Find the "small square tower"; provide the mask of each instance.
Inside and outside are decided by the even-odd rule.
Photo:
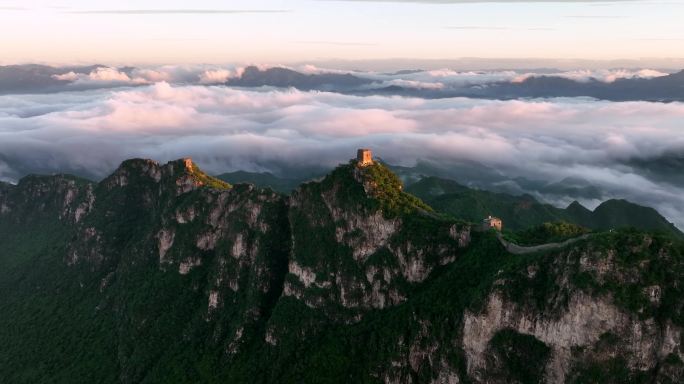
[[[489,216],[483,220],[483,228],[484,230],[488,230],[491,228],[493,228],[500,232],[502,231],[502,221],[500,218],[494,217],[490,215],[491,216]]]
[[[357,162],[359,166],[364,166],[371,165],[373,164],[372,155],[372,151],[369,149],[358,149],[357,154]]]

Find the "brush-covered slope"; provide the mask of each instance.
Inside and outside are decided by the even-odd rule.
[[[304,184],[288,197],[246,185],[227,186],[207,176],[192,163],[182,160],[163,165],[147,160],[131,160],[99,184],[64,175],[24,177],[18,185],[0,184],[0,378],[7,383],[336,383],[681,382],[684,377],[682,330],[684,326],[684,245],[668,235],[629,231],[594,234],[567,247],[545,253],[510,255],[492,233],[471,231],[466,223],[441,217],[419,200],[403,192],[399,180],[381,164],[361,168],[352,163],[340,166],[321,181]]]
[[[380,309],[404,302],[416,284],[424,281],[434,269],[454,261],[470,241],[470,229],[468,225],[442,219],[431,212],[430,208],[413,196],[403,192],[399,179],[384,166],[378,163],[361,168],[352,162],[336,169],[320,182],[307,183],[293,193],[289,200],[289,215],[292,238],[292,247],[289,264],[289,273],[285,280],[284,298],[293,298],[322,313],[332,320],[344,322],[355,322],[369,309]]]
[[[285,204],[278,195],[244,186],[232,188],[205,175],[190,162],[182,160],[163,165],[147,160],[132,160],[123,163],[115,173],[98,184],[83,182],[67,177],[26,177],[16,186],[5,188],[1,198],[0,241],[3,245],[0,274],[3,296],[0,300],[0,339],[3,343],[0,359],[4,380],[14,382],[157,382],[165,378],[193,380],[213,377],[213,364],[241,338],[249,338],[280,293],[282,282],[271,279],[287,267],[287,232]]]
[[[505,228],[515,231],[523,230],[549,222],[564,221],[595,230],[606,230],[632,227],[644,230],[662,231],[683,238],[684,234],[654,209],[642,206],[623,200],[614,199],[603,202],[593,212],[575,201],[564,209],[540,203],[530,195],[517,196],[474,189],[463,186],[452,180],[433,177],[427,177],[407,187],[407,191],[421,198],[436,210],[467,220],[477,222],[490,214],[502,218]]]

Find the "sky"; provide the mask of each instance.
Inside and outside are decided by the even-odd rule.
[[[179,1],[104,1],[64,0],[60,1],[0,0],[0,64],[36,62],[53,64],[94,63],[112,64],[273,63],[309,62],[331,60],[435,59],[480,58],[544,58],[593,60],[650,59],[649,64],[668,63],[667,58],[684,58],[684,0],[626,1],[508,1],[504,0],[366,1],[289,0]]]

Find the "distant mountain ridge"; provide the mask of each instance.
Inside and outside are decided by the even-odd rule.
[[[517,83],[502,83],[492,84],[491,92],[497,94],[502,98],[567,97],[573,97],[584,96],[613,101],[634,101],[638,100],[659,102],[678,101],[684,100],[684,70],[675,73],[653,78],[623,78],[607,83],[593,79],[588,81],[580,82],[553,76],[534,76]]]
[[[405,190],[421,199],[437,210],[468,221],[477,222],[489,215],[499,216],[504,220],[506,228],[516,231],[522,230],[548,222],[565,221],[596,230],[606,230],[629,227],[645,230],[660,230],[684,238],[683,233],[653,208],[642,206],[623,199],[612,199],[604,201],[592,211],[575,201],[565,208],[559,208],[549,204],[542,204],[531,195],[516,195],[466,187],[451,179],[432,176],[426,176],[418,180],[408,183]],[[262,188],[269,188],[282,193],[289,193],[306,179],[289,179],[281,178],[270,173],[254,173],[238,171],[219,175],[216,177],[232,184],[241,183],[250,183]],[[549,187],[556,189],[560,195],[569,189],[584,188],[584,193],[598,194],[594,187],[584,185],[582,180],[567,180],[567,187],[563,180]]]
[[[231,86],[254,87],[268,86],[279,87],[292,87],[303,90],[322,90],[337,91],[354,89],[360,86],[372,83],[372,80],[350,74],[325,73],[313,74],[304,74],[288,68],[276,67],[261,69],[255,66],[250,66],[245,68],[239,77],[229,79],[226,84]]]
[[[59,80],[54,76],[72,72],[79,74],[87,74],[101,65],[58,67],[35,64],[29,65],[18,65],[0,66],[0,94],[43,92],[58,92],[64,90],[64,87],[71,82],[67,80]]]
[[[439,77],[428,77],[420,81],[411,80],[411,76],[424,71],[418,70],[406,70],[381,74],[359,71],[320,71],[313,73],[307,73],[286,67],[266,67],[250,66],[240,69],[220,80],[204,82],[202,69],[179,71],[176,78],[170,73],[159,73],[157,77],[147,77],[133,80],[136,71],[146,76],[152,73],[136,67],[111,67],[100,65],[61,67],[31,64],[22,65],[0,66],[0,94],[45,93],[147,85],[163,78],[170,83],[198,85],[217,84],[240,87],[259,87],[294,88],[306,91],[314,90],[363,96],[370,95],[381,95],[426,98],[443,98],[462,97],[506,100],[523,98],[588,97],[613,101],[644,101],[661,102],[684,101],[684,70],[662,76],[647,78],[619,78],[609,82],[592,78],[577,80],[552,74],[549,69],[540,69],[522,80],[508,80],[484,79],[442,84]],[[101,68],[131,77],[127,80],[114,81],[97,78],[93,81],[75,81],[78,76],[58,77],[70,73],[86,75]]]
[[[285,193],[289,193],[295,189],[304,182],[304,179],[291,179],[278,177],[269,172],[261,172],[263,173],[240,171],[235,171],[216,175],[217,178],[232,184],[243,183],[249,183],[261,188],[270,188],[278,192]]]
[[[548,222],[565,221],[595,230],[606,230],[630,227],[646,230],[660,230],[684,239],[684,234],[662,216],[653,208],[641,206],[621,199],[613,199],[605,201],[592,211],[575,201],[564,209],[541,203],[529,195],[518,196],[473,189],[463,186],[452,180],[434,177],[427,177],[408,186],[406,190],[420,198],[437,210],[467,220],[476,221],[488,215],[494,215],[502,218],[506,227],[512,230],[522,230]]]

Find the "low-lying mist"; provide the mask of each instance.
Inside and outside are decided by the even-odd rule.
[[[178,85],[160,82],[149,85],[113,89],[0,96],[0,179],[14,182],[28,173],[73,173],[97,180],[109,174],[125,158],[142,157],[165,161],[191,155],[202,168],[214,174],[236,170],[269,171],[282,176],[311,174],[324,171],[352,157],[357,147],[368,147],[389,164],[412,167],[420,160],[458,170],[452,173],[465,185],[463,168],[487,170],[488,181],[481,186],[505,186],[506,190],[533,194],[541,199],[561,205],[578,196],[564,196],[542,187],[580,184],[598,192],[578,198],[590,207],[607,198],[623,198],[654,207],[680,227],[684,227],[684,181],[676,170],[683,162],[684,137],[681,133],[684,110],[683,103],[610,102],[584,98],[564,98],[498,101],[461,98],[428,99],[381,96],[357,96],[326,92],[267,88],[249,89],[220,86]]]

